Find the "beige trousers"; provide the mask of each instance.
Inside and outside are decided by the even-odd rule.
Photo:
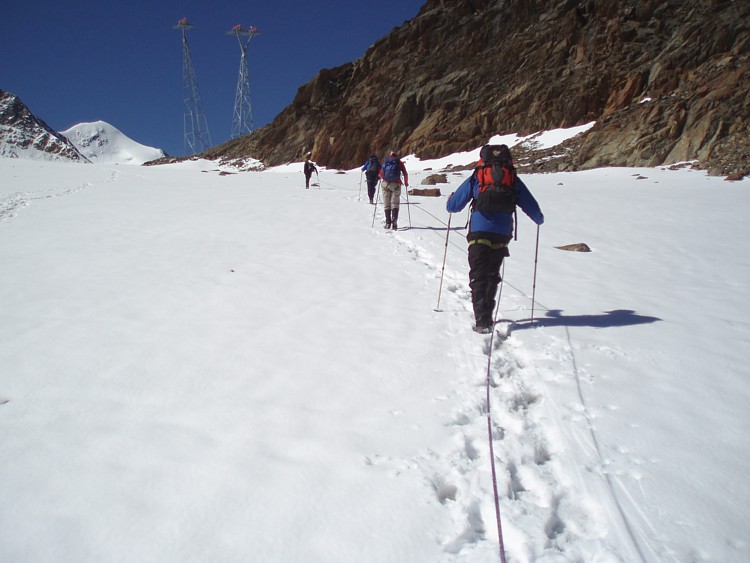
[[[382,193],[384,204],[384,210],[394,209],[398,209],[400,205],[401,188],[401,184],[394,182],[383,182],[382,187]]]

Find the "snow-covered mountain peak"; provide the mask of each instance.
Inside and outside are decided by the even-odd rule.
[[[74,144],[83,155],[93,162],[128,164],[134,164],[139,165],[145,162],[166,156],[163,150],[143,145],[133,140],[109,123],[101,121],[86,123],[80,123],[60,133],[67,138]]]

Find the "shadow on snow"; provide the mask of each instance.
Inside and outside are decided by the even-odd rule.
[[[563,315],[561,310],[549,310],[543,318],[525,319],[515,322],[514,330],[539,327],[582,327],[605,328],[620,327],[647,324],[663,320],[656,317],[641,315],[632,310],[619,309],[605,312],[597,315],[592,314],[586,315]]]

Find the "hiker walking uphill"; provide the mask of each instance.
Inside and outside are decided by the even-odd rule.
[[[368,195],[370,204],[373,204],[376,191],[376,187],[379,180],[379,176],[381,168],[380,161],[376,155],[372,155],[362,167],[362,171],[365,173]]]
[[[310,179],[314,171],[317,175],[317,168],[314,163],[310,159],[311,155],[308,151],[306,158],[303,169],[305,177],[306,185],[306,189],[309,189]]]
[[[399,158],[397,151],[392,150],[389,157],[385,158],[380,173],[383,183],[381,184],[384,204],[384,208],[386,220],[385,227],[387,229],[391,228],[396,231],[399,211],[402,182],[408,189],[408,174],[404,165]]]
[[[475,320],[474,331],[487,334],[492,331],[495,300],[498,285],[501,280],[500,270],[504,257],[509,256],[508,245],[511,239],[514,227],[513,215],[517,205],[538,225],[544,224],[544,216],[536,200],[526,186],[517,176],[509,149],[506,145],[486,145],[481,149],[479,161],[475,170],[448,199],[446,206],[448,213],[460,212],[472,201],[472,210],[467,238],[469,246],[468,257],[470,271],[469,276]]]

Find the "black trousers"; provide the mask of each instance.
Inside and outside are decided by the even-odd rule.
[[[496,301],[497,288],[501,280],[500,271],[503,260],[508,254],[507,246],[494,249],[491,244],[506,244],[511,237],[499,237],[495,235],[485,238],[479,233],[475,233],[469,236],[478,241],[469,245],[468,258],[470,270],[469,275],[469,283],[472,294],[472,302],[477,326],[488,326],[492,323]]]
[[[369,199],[373,201],[376,191],[376,187],[379,180],[378,176],[371,177],[366,174],[367,190]]]

